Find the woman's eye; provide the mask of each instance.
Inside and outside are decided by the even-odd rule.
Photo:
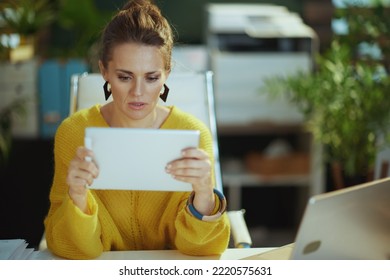
[[[157,81],[159,78],[160,77],[148,77],[147,80],[151,82]]]
[[[126,81],[130,79],[130,77],[128,76],[119,76],[119,78],[118,76],[119,80],[124,81]]]

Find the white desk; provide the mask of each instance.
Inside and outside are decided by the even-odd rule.
[[[269,248],[265,248],[233,249],[227,249],[222,255],[204,256],[191,256],[183,254],[176,250],[160,250],[138,251],[115,251],[105,252],[96,260],[235,260],[245,258],[275,249],[271,247]],[[53,254],[47,249],[39,252],[36,259],[43,260],[60,260],[63,259]]]

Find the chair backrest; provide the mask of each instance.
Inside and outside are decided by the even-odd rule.
[[[215,110],[213,83],[213,74],[210,70],[206,72],[172,72],[169,77],[166,83],[170,90],[166,104],[161,101],[161,104],[174,105],[186,112],[190,113],[204,122],[209,128],[213,138],[213,147],[215,163],[215,170],[216,188],[223,191],[222,184],[222,180],[219,156],[219,151]],[[71,81],[71,87],[70,114],[71,114],[83,108],[87,108],[97,104],[103,104],[110,101],[111,97],[107,102],[104,98],[103,88],[104,80],[100,73],[84,73],[79,75],[73,75]]]
[[[103,86],[105,82],[101,74],[95,73],[84,73],[82,74],[75,74],[71,76],[70,108],[69,113],[70,115],[79,110],[84,108],[88,108],[96,104],[104,104],[112,100],[112,96],[107,101],[104,99]]]
[[[213,78],[213,74],[210,70],[205,72],[172,72],[169,77],[166,83],[170,90],[166,105],[174,105],[187,112],[192,114],[201,120],[209,127],[213,140],[214,163],[216,186],[217,189],[223,192],[223,188],[218,145],[217,128],[214,99]],[[98,103],[103,104],[112,100],[105,101],[103,90],[104,80],[100,74],[94,73],[77,75],[72,76],[70,111],[71,114],[80,109],[90,107]],[[252,243],[248,228],[244,219],[244,215],[245,211],[239,210],[235,211],[228,211],[228,214],[235,246],[240,248],[243,247],[250,247]]]

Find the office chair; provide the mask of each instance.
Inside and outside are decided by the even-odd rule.
[[[216,186],[217,189],[223,192],[223,188],[220,163],[215,110],[214,102],[213,79],[213,73],[210,71],[200,73],[196,72],[172,72],[169,77],[166,83],[170,90],[168,98],[166,103],[160,103],[167,105],[174,105],[187,112],[192,114],[204,122],[210,129],[213,139],[214,163]],[[112,97],[105,101],[102,87],[105,81],[101,75],[97,73],[84,73],[79,75],[73,75],[71,79],[70,115],[83,108],[88,108],[98,103],[103,104],[112,100]],[[238,210],[234,211],[227,211],[230,223],[234,247],[239,248],[251,247],[252,243],[251,239],[244,217],[245,210]]]

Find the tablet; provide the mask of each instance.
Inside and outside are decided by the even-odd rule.
[[[93,159],[99,168],[99,174],[90,187],[92,189],[119,190],[138,190],[161,191],[192,191],[191,184],[173,179],[170,174],[165,172],[165,168],[168,162],[180,158],[182,149],[190,147],[198,147],[199,143],[200,132],[196,130],[143,129],[133,128],[112,128],[88,127],[85,131],[85,146],[93,151],[95,156]]]

